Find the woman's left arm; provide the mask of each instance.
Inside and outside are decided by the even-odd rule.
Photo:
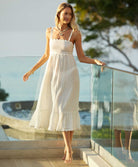
[[[75,31],[74,34],[75,48],[76,46],[77,55],[80,62],[92,64],[103,65],[105,65],[105,63],[100,61],[96,59],[88,58],[90,57],[85,56],[82,48],[81,35],[80,31]]]

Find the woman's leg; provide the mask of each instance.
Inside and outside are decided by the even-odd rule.
[[[132,160],[133,161],[131,154],[131,150],[130,149],[131,143],[132,131],[125,131],[125,147],[128,160]]]
[[[74,131],[70,131],[70,141],[72,145],[72,143],[73,135]]]
[[[132,135],[132,131],[125,131],[125,148],[128,150],[130,150],[131,140]]]
[[[74,131],[69,131],[70,133],[70,143],[72,146],[72,142],[73,136]],[[65,160],[66,156],[66,151],[67,149],[65,144],[64,155],[62,159],[63,160]],[[72,153],[73,153],[73,152],[72,151]]]
[[[117,156],[119,158],[123,158],[123,153],[122,155],[123,147],[121,136],[121,130],[114,129],[116,130],[114,130],[115,138],[115,146],[114,150],[115,156]]]
[[[63,132],[62,132],[65,145],[66,150],[66,154],[65,163],[70,163],[72,160],[72,153],[71,155],[72,149],[70,139],[71,139],[70,132],[71,131],[65,131]]]

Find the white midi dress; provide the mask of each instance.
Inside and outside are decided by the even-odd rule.
[[[72,30],[68,40],[58,39],[54,39],[52,38],[52,34],[53,30],[51,30],[50,47],[50,54],[45,71],[41,85],[38,99],[36,108],[34,112],[30,121],[29,125],[34,127],[35,128],[42,128],[47,129],[51,131],[71,131],[75,130],[80,129],[80,125],[79,106],[79,93],[80,83],[79,74],[75,60],[73,56],[73,49],[74,45],[73,44],[70,40],[72,35]]]

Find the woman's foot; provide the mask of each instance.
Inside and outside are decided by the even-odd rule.
[[[66,152],[67,152],[65,148],[64,150],[64,154],[62,158],[62,160],[65,160],[66,158]],[[73,151],[70,152],[73,154]]]
[[[62,160],[65,160],[66,156],[66,149],[64,149],[64,154],[62,158]]]
[[[135,162],[132,157],[131,155],[131,151],[129,150],[124,150],[123,153],[125,156],[127,161],[131,163],[134,163]]]
[[[72,163],[72,158],[73,160],[72,156],[73,152],[72,151],[70,152],[66,152],[66,156],[64,162],[65,163],[70,164],[68,163]]]

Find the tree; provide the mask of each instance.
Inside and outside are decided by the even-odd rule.
[[[85,35],[84,41],[86,42],[95,41],[99,43],[100,41],[100,47],[97,45],[86,50],[85,54],[92,57],[98,57],[102,55],[103,56],[107,59],[107,48],[112,48],[119,52],[125,59],[125,61],[119,60],[120,59],[115,60],[111,60],[109,61],[106,59],[106,63],[121,63],[132,68],[134,72],[138,72],[138,68],[134,65],[125,51],[125,46],[124,41],[129,40],[132,45],[133,48],[137,49],[138,47],[138,14],[137,16],[138,1],[136,0],[115,0],[117,1],[111,0],[68,0],[68,2],[74,4],[75,12],[77,17],[77,21],[80,27],[82,28]],[[118,34],[118,29],[122,27],[126,27],[128,26],[132,28],[135,32],[134,36],[131,31],[123,34]],[[114,37],[111,36],[114,34]]]

